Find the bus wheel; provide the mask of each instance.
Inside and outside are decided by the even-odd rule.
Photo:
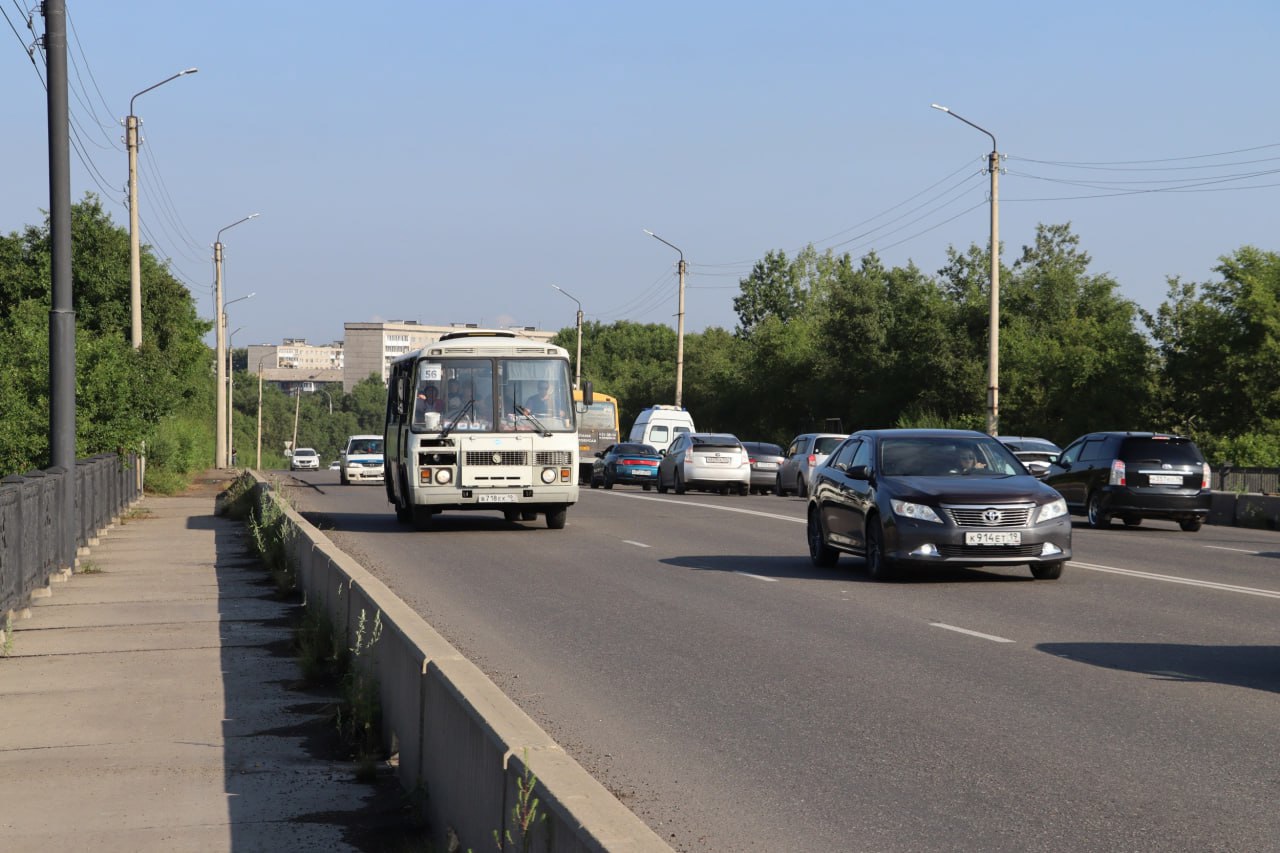
[[[526,510],[520,511],[520,519],[524,521],[531,521],[536,520],[537,516],[536,511]]]
[[[431,527],[433,514],[429,508],[420,506],[413,506],[411,509],[411,519],[413,527],[417,530],[422,531],[428,531]]]
[[[399,523],[409,523],[412,519],[412,512],[411,508],[401,505],[398,501],[394,505],[396,518]]]
[[[550,510],[545,513],[547,528],[556,530],[565,528],[567,518],[567,507],[561,507],[557,509]]]
[[[514,523],[518,521],[520,517],[520,512],[517,510],[509,509],[504,511],[504,517],[507,522]]]

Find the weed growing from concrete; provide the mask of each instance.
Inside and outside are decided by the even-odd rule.
[[[362,659],[368,655],[379,640],[382,632],[381,613],[376,611],[371,627],[367,623],[367,613],[361,609],[353,645],[340,683],[343,702],[337,720],[339,733],[352,750],[355,758],[357,780],[372,781],[376,775],[376,766],[382,752],[380,735],[381,711],[378,681],[371,671],[372,663]]]
[[[4,629],[0,631],[0,656],[8,658],[12,651],[14,639],[13,638],[12,614],[6,612],[4,623]]]
[[[236,478],[220,497],[219,504],[220,513],[230,518],[243,520],[250,518],[253,512],[254,491],[255,481],[253,477],[246,473]]]
[[[521,777],[516,780],[517,788],[517,800],[512,809],[512,822],[519,835],[519,844],[513,836],[511,830],[507,830],[500,836],[498,830],[493,830],[493,839],[499,851],[513,850],[518,849],[527,853],[532,849],[533,839],[530,829],[534,824],[546,821],[546,815],[539,810],[540,801],[533,795],[537,779],[528,766],[528,753],[526,749],[523,754],[524,760],[524,769]]]
[[[134,506],[121,515],[121,523],[125,524],[131,521],[151,517],[153,514],[149,508]]]
[[[253,544],[280,592],[285,593],[292,592],[296,587],[296,571],[289,553],[289,543],[296,534],[296,528],[288,519],[275,501],[269,499],[260,505],[249,515],[248,524]]]
[[[102,573],[103,569],[97,564],[92,561],[84,561],[77,570],[77,574],[93,574]]]

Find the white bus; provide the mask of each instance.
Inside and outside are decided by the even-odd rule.
[[[509,331],[468,329],[443,335],[440,340],[391,363],[384,437],[385,485],[398,520],[429,530],[433,514],[448,510],[492,510],[502,512],[509,521],[532,520],[542,512],[550,529],[564,528],[568,507],[577,501],[578,438],[568,351],[552,344],[521,338]]]

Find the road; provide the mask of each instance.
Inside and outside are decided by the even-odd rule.
[[[901,583],[868,582],[858,560],[843,556],[834,570],[814,570],[805,551],[802,500],[768,496],[664,495],[632,489],[584,490],[562,532],[537,523],[507,524],[495,513],[439,515],[431,533],[397,526],[381,487],[339,487],[336,471],[298,474],[289,494],[299,508],[453,642],[592,773],[678,850],[1049,851],[1280,851],[1280,651],[1280,533],[1208,526],[1193,535],[1161,522],[1101,532],[1075,527],[1075,558],[1058,581],[1033,581],[1025,568],[914,573]]]

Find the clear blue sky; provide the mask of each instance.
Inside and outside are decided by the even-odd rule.
[[[907,3],[602,2],[85,2],[69,0],[73,120],[96,175],[72,154],[73,200],[97,192],[116,222],[126,227],[127,161],[120,124],[133,94],[188,66],[200,69],[136,99],[144,137],[139,210],[156,251],[194,291],[202,316],[213,315],[211,246],[219,229],[253,212],[262,216],[224,234],[226,299],[258,294],[228,309],[236,347],[300,336],[318,344],[341,338],[345,321],[400,320],[572,326],[576,306],[550,287],[556,283],[581,301],[588,320],[675,323],[675,252],[642,233],[646,227],[682,248],[689,263],[686,327],[733,326],[737,281],[767,250],[834,247],[936,272],[948,248],[987,242],[986,136],[929,106],[937,101],[994,133],[1007,162],[999,185],[1005,263],[1013,262],[1040,223],[1071,222],[1097,272],[1114,276],[1124,295],[1151,309],[1163,300],[1167,276],[1210,281],[1218,257],[1246,244],[1276,251],[1280,172],[1279,52],[1280,3],[1256,2]],[[45,93],[18,37],[0,21],[0,73],[5,111],[0,229],[7,233],[39,221],[48,205]],[[1173,187],[1218,179],[1193,191],[1114,195],[1118,187]],[[26,42],[22,13],[35,0],[0,0]],[[1046,162],[1158,161],[1107,169],[1053,166]]]

